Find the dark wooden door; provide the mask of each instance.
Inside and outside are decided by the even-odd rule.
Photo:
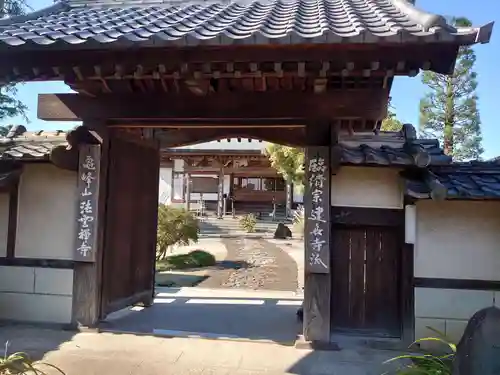
[[[105,245],[103,257],[102,311],[104,316],[127,306],[142,302],[147,304],[152,303],[154,288],[154,276],[159,174],[159,150],[156,143],[152,141],[133,140],[115,135],[110,141],[106,214]]]
[[[333,331],[349,333],[388,337],[402,337],[401,293],[401,254],[403,241],[401,226],[404,222],[396,222],[392,225],[364,225],[354,224],[334,225],[332,235],[333,244],[332,249],[332,303],[331,310]]]

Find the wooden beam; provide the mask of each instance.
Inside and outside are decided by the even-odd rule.
[[[188,145],[228,138],[251,138],[281,144],[292,146],[303,146],[305,143],[305,128],[239,128],[235,129],[223,128],[214,128],[208,129],[206,128],[194,130],[180,128],[182,129],[175,129],[165,130],[157,133],[156,137],[160,142],[161,148],[168,148]]]
[[[38,118],[49,121],[75,121],[89,119],[122,120],[173,119],[296,119],[307,119],[312,117],[335,118],[384,119],[387,111],[388,91],[384,89],[355,89],[351,90],[340,90],[319,94],[296,92],[266,92],[234,94],[234,93],[210,95],[204,97],[189,95],[102,95],[98,97],[87,97],[77,94],[40,94],[38,100]]]
[[[9,194],[9,201],[8,222],[7,245],[6,253],[6,257],[10,259],[15,258],[15,249],[17,233],[18,206],[19,192],[19,175],[15,184],[11,188]]]

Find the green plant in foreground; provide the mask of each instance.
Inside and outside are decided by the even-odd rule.
[[[160,204],[158,208],[157,241],[157,250],[156,257],[158,261],[166,258],[169,247],[176,245],[189,245],[191,241],[196,243],[198,241],[199,229],[199,224],[197,219],[189,212],[184,209],[182,209]]]
[[[8,344],[7,342],[5,353],[3,358],[0,358],[0,375],[5,375],[18,374],[16,375],[29,374],[43,375],[46,373],[39,369],[40,365],[52,368],[56,370],[61,374],[64,375],[64,372],[56,366],[45,363],[39,362],[33,362],[26,353],[22,353],[20,352],[9,355],[7,353]]]
[[[240,219],[240,226],[248,233],[255,232],[255,228],[257,221],[257,220],[254,214],[250,213],[245,215]]]
[[[216,260],[214,256],[210,253],[202,250],[195,250],[185,254],[178,254],[167,256],[163,260],[157,261],[156,269],[158,272],[171,270],[178,269],[183,269],[194,268],[207,267],[212,266],[216,264]]]
[[[425,342],[431,342],[442,343],[446,349],[445,353],[440,355],[432,353],[409,355],[402,355],[388,360],[384,363],[388,363],[403,360],[409,360],[410,363],[400,368],[396,372],[397,375],[452,375],[452,366],[456,351],[456,345],[452,343],[444,334],[430,327],[426,327],[441,336],[439,337],[428,337],[417,340],[409,347]]]

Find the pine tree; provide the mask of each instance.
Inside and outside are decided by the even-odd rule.
[[[454,161],[460,161],[480,158],[483,152],[480,117],[477,105],[478,96],[476,92],[477,84],[477,73],[473,70],[476,59],[475,53],[470,46],[460,47],[454,71],[450,77],[432,72],[424,72],[423,77],[423,83],[428,86],[430,90],[420,102],[420,130],[424,138],[436,138],[440,140],[446,154],[452,156]],[[455,26],[471,26],[471,22],[464,18],[457,18],[452,21]]]
[[[398,120],[394,111],[394,108],[392,107],[390,99],[389,100],[388,107],[387,116],[383,121],[381,126],[381,130],[384,131],[399,131],[401,130],[403,125],[401,121]]]

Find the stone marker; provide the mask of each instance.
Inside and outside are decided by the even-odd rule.
[[[283,223],[279,223],[276,230],[274,234],[274,238],[277,239],[286,239],[292,237],[292,233],[290,229],[284,224]]]
[[[475,313],[469,321],[462,337],[457,347],[457,352],[453,364],[453,375],[500,375],[500,309],[493,307],[488,307]]]

